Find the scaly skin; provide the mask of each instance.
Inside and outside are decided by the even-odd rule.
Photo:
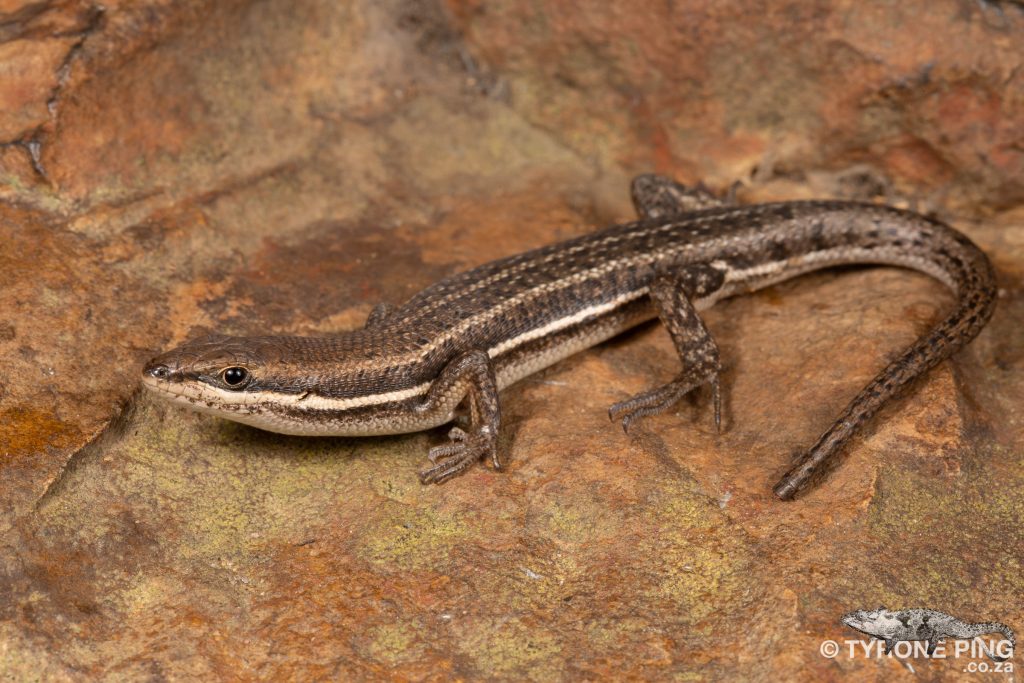
[[[152,360],[143,371],[144,384],[161,396],[206,412],[276,432],[309,435],[373,435],[418,431],[452,421],[459,405],[468,399],[469,427],[451,431],[449,444],[431,450],[432,467],[420,474],[425,483],[445,481],[485,456],[498,466],[499,391],[513,382],[656,316],[670,331],[684,368],[673,382],[616,404],[610,412],[626,426],[639,417],[665,411],[686,393],[708,383],[715,392],[716,423],[719,419],[718,347],[697,313],[722,298],[754,290],[819,269],[844,264],[887,264],[919,270],[945,283],[957,297],[952,311],[879,374],[773,488],[779,499],[791,499],[832,466],[852,436],[900,390],[973,339],[991,317],[995,299],[994,275],[987,257],[965,236],[942,223],[913,213],[877,205],[836,201],[806,201],[747,206],[726,205],[705,192],[684,187],[658,176],[640,176],[633,183],[633,198],[642,219],[487,264],[432,285],[398,308],[377,307],[364,329],[318,338],[282,336],[210,337],[189,342]]]

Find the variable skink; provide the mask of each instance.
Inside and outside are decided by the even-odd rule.
[[[990,260],[967,237],[935,219],[880,205],[841,201],[804,201],[738,206],[659,176],[636,177],[631,192],[640,219],[497,261],[438,282],[399,307],[377,306],[362,329],[321,337],[275,336],[214,336],[193,340],[152,360],[143,370],[143,384],[161,396],[204,412],[284,434],[365,436],[414,432],[448,423],[464,413],[469,420],[449,431],[447,443],[429,449],[430,466],[419,474],[423,483],[443,483],[483,458],[499,468],[500,390],[521,379],[656,316],[666,326],[683,366],[672,381],[610,406],[609,415],[627,428],[637,418],[664,412],[686,394],[707,384],[712,393],[716,426],[721,420],[719,349],[698,313],[722,298],[756,290],[819,269],[848,264],[882,264],[915,269],[938,279],[956,295],[952,311],[886,367],[854,399],[814,445],[803,453],[773,489],[780,499],[791,499],[831,467],[856,431],[901,389],[974,338],[992,315],[996,292]]]

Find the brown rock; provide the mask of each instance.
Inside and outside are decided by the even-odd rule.
[[[857,640],[837,619],[851,608],[922,606],[1022,627],[1024,382],[1024,149],[1023,14],[1015,3],[782,3],[753,12],[743,3],[618,4],[426,2],[187,2],[29,3],[0,0],[0,74],[23,74],[0,85],[0,307],[0,669],[16,679],[527,680],[726,678],[885,679],[907,669],[896,659],[819,655],[822,640]],[[447,273],[629,218],[629,175],[653,169],[723,187],[744,178],[743,201],[848,195],[937,209],[992,254],[1002,290],[994,319],[978,339],[883,412],[828,481],[794,504],[776,502],[769,489],[795,452],[808,446],[884,361],[927,329],[952,301],[934,281],[888,268],[825,272],[721,303],[705,315],[725,359],[726,425],[717,434],[704,393],[624,434],[606,418],[608,404],[671,377],[678,362],[666,334],[654,324],[586,352],[503,392],[505,472],[480,467],[441,487],[420,487],[414,474],[443,431],[374,439],[306,439],[267,434],[136,397],[139,367],[152,353],[204,331],[322,334],[359,326],[376,302],[398,303]],[[914,660],[931,677],[955,677],[964,660]]]

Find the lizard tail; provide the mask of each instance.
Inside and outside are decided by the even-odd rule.
[[[851,244],[860,239],[859,248],[869,249],[870,257],[861,256],[859,262],[885,263],[920,270],[948,285],[956,294],[958,300],[953,312],[897,357],[849,403],[845,410],[819,440],[797,460],[773,489],[779,500],[790,500],[838,462],[838,455],[853,436],[890,399],[929,369],[958,350],[977,335],[991,316],[995,305],[996,289],[994,271],[986,255],[967,238],[946,225],[908,213],[893,210],[884,215],[876,214],[861,231],[852,230],[842,235]],[[937,245],[905,257],[896,245],[907,243],[927,243],[933,239]],[[858,218],[837,213],[822,222],[837,225],[854,225]],[[887,236],[879,237],[879,223],[889,223]],[[837,248],[844,248],[837,238]],[[877,244],[892,245],[879,248]]]
[[[1001,633],[1010,644],[1010,653],[1005,657],[1000,657],[990,650],[988,646],[982,640],[981,645],[982,649],[989,658],[996,662],[1000,662],[1005,661],[1012,656],[1015,645],[1015,639],[1014,632],[1007,625],[996,622],[982,622],[967,625],[968,637],[974,638],[987,633]]]

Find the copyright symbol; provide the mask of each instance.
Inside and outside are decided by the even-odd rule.
[[[824,640],[819,647],[819,651],[822,656],[829,659],[835,658],[839,654],[840,648],[839,644],[832,640]]]

